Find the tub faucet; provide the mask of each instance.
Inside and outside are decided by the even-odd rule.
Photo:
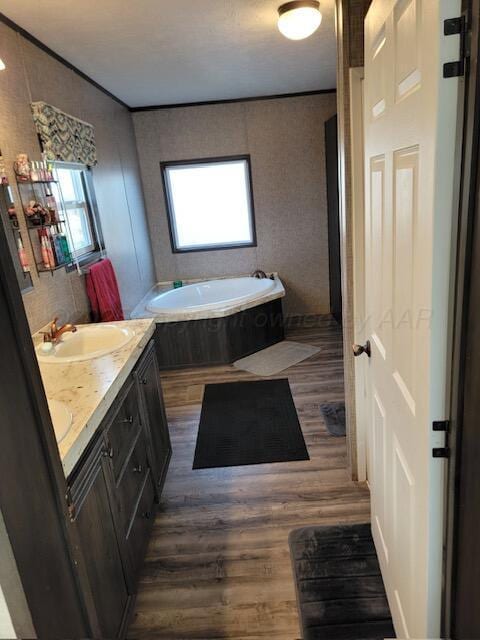
[[[257,269],[251,274],[251,278],[252,277],[260,279],[266,279],[267,277],[266,273],[262,270]]]
[[[57,326],[58,317],[55,317],[51,323],[50,322],[49,330],[43,334],[43,338],[44,342],[57,343],[62,335],[64,333],[69,331],[73,333],[77,332],[77,328],[74,324],[68,323],[65,324],[60,327]]]

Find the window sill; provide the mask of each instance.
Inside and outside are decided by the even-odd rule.
[[[77,269],[77,263],[82,273],[82,275],[86,275],[90,266],[100,261],[104,258],[102,251],[96,251],[86,255],[81,258],[67,269],[68,273],[69,272]]]

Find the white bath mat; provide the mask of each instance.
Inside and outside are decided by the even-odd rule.
[[[236,368],[241,369],[260,376],[269,376],[277,374],[292,366],[321,351],[320,347],[291,341],[283,341],[254,354],[238,360],[233,363]]]

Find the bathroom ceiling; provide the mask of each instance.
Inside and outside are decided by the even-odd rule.
[[[48,0],[2,0],[1,9],[4,14],[130,106],[161,105],[290,93],[334,88],[336,57],[334,22],[334,0],[322,0],[321,5],[323,20],[317,32],[304,41],[289,41],[277,30],[277,8],[283,0],[123,0]]]

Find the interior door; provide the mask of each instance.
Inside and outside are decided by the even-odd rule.
[[[442,447],[444,435],[432,430],[432,422],[446,418],[449,290],[454,208],[454,155],[456,136],[458,78],[443,78],[443,62],[459,60],[460,36],[444,36],[444,19],[460,16],[460,0],[373,0],[365,21],[365,244],[366,306],[371,348],[368,370],[370,426],[369,441],[371,466],[369,470],[372,496],[372,529],[397,634],[401,638],[437,638],[440,634],[441,609],[444,460],[432,457],[432,447]]]

